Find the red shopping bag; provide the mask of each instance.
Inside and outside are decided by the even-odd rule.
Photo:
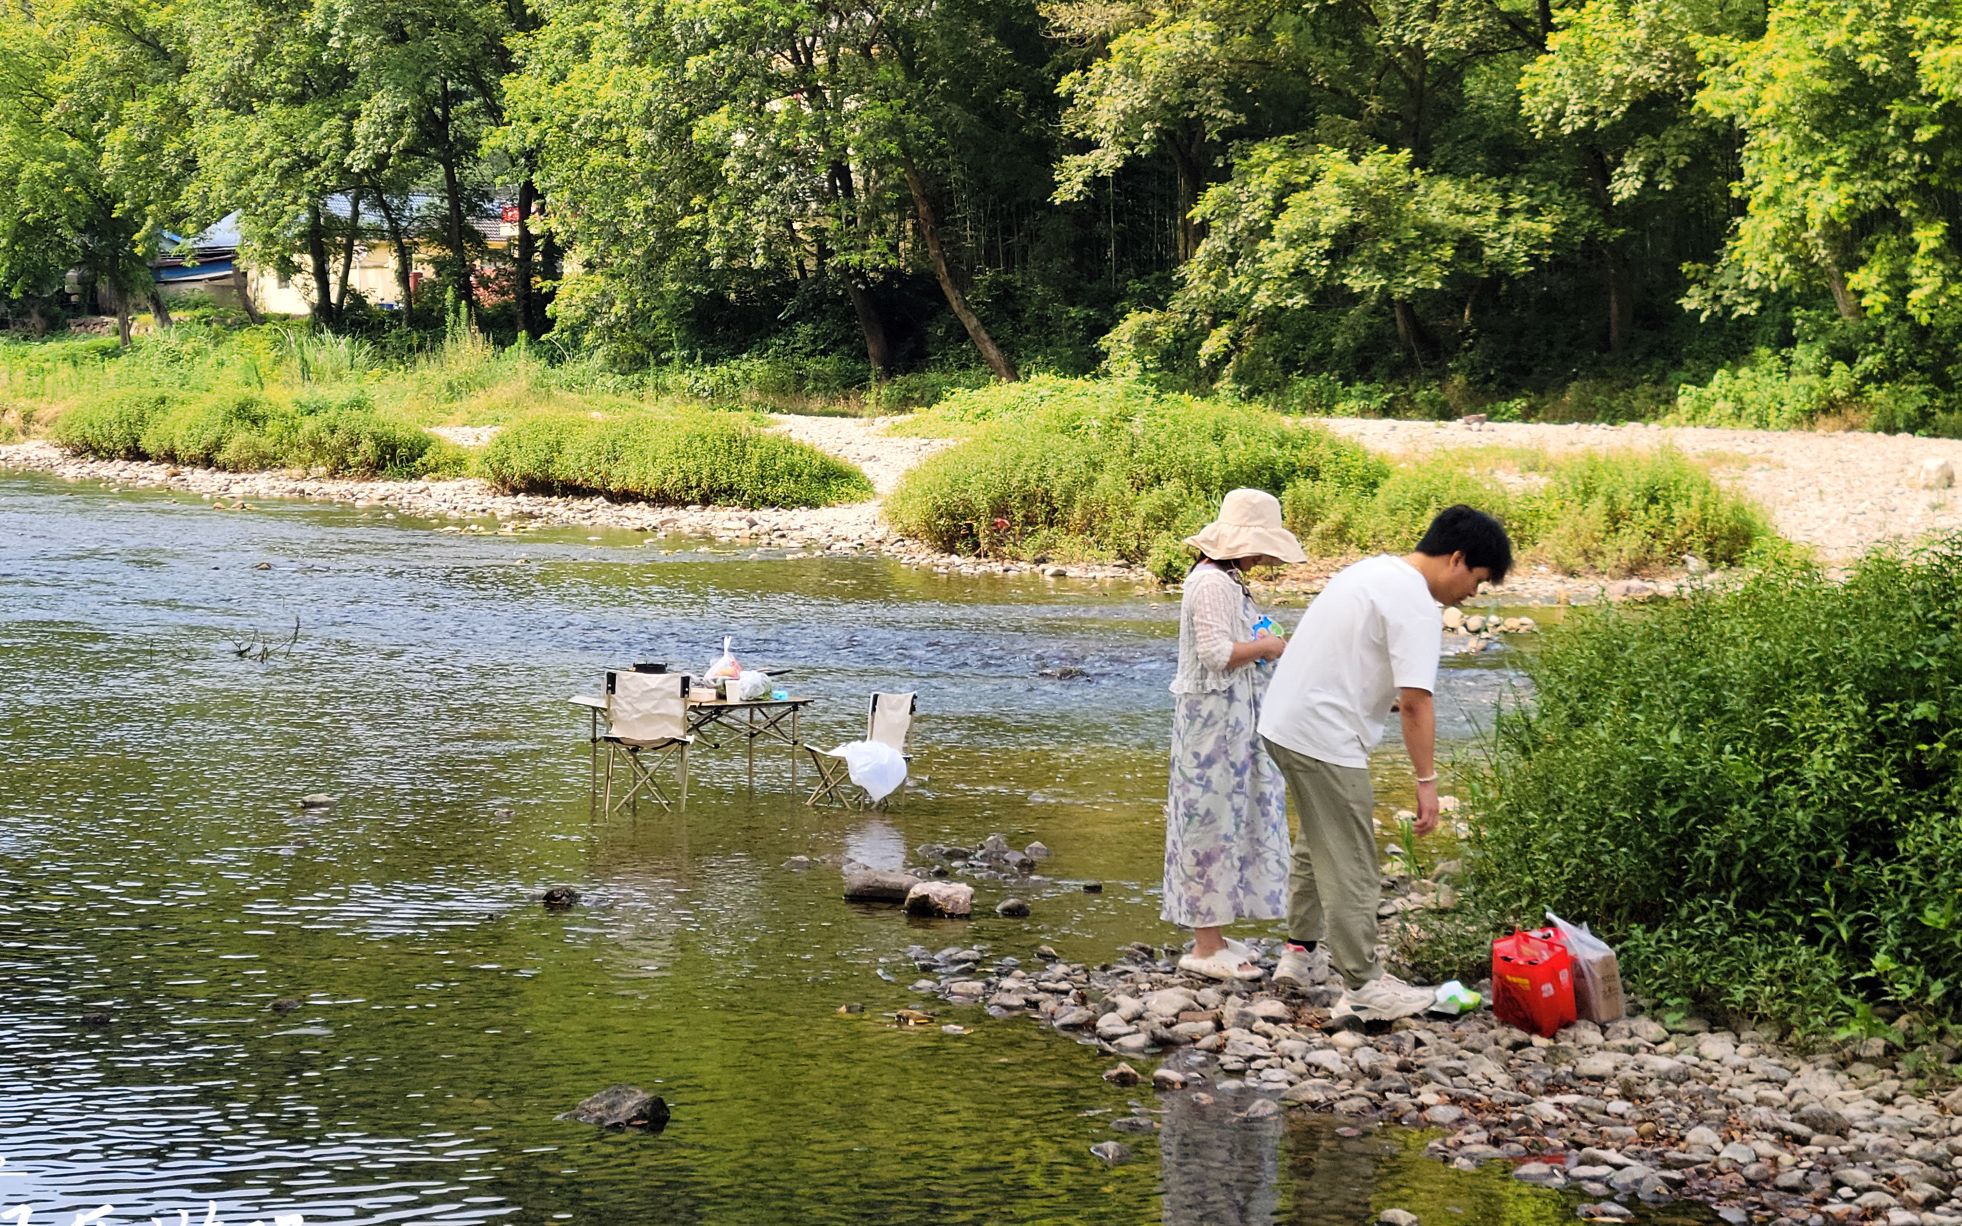
[[[1556,930],[1549,928],[1516,933],[1493,940],[1491,977],[1494,1014],[1499,1020],[1548,1038],[1576,1019],[1576,1004],[1570,955]]]

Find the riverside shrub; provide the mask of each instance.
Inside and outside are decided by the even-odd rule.
[[[411,423],[366,407],[366,400],[352,398],[338,405],[315,402],[283,403],[255,390],[229,389],[175,401],[165,392],[153,390],[110,392],[87,399],[58,418],[51,432],[55,442],[73,452],[102,458],[147,459],[240,471],[280,468],[302,468],[331,476],[404,477],[430,472],[456,472],[460,466],[453,451],[444,453],[442,464],[431,466],[439,441]]]
[[[58,445],[73,452],[99,458],[128,459],[145,459],[144,437],[165,411],[170,398],[162,391],[138,390],[109,393],[78,404],[57,418],[51,428],[51,436]]]
[[[511,491],[561,494],[601,494],[669,505],[714,504],[753,507],[816,507],[870,498],[873,486],[857,468],[796,440],[765,430],[749,415],[694,409],[681,409],[602,419],[575,413],[539,414],[507,426],[487,445],[479,469],[486,478]]]
[[[940,421],[970,431],[970,437],[911,471],[886,503],[886,516],[902,531],[950,552],[1021,558],[1049,557],[1147,562],[1167,578],[1183,572],[1191,557],[1179,553],[1176,542],[1212,518],[1225,491],[1244,486],[1278,491],[1299,480],[1367,490],[1383,482],[1390,469],[1380,458],[1317,427],[1290,421],[1266,409],[1155,392],[1136,382],[1045,378],[958,394],[931,411]]]
[[[1807,567],[1758,572],[1732,591],[1706,590],[1660,608],[1608,608],[1580,614],[1524,660],[1536,698],[1499,716],[1476,799],[1465,899],[1487,922],[1536,921],[1546,908],[1591,924],[1619,949],[1625,978],[1641,993],[1684,1004],[1777,1018],[1815,1031],[1873,1019],[1876,1005],[1901,1007],[1955,1021],[1962,1011],[1962,737],[1962,536],[1913,555],[1870,555],[1840,584]]]
[[[1311,552],[1336,555],[1351,551],[1403,551],[1415,543],[1438,510],[1460,502],[1480,507],[1503,519],[1519,553],[1542,560],[1561,571],[1625,575],[1678,568],[1687,553],[1719,566],[1735,565],[1771,535],[1763,517],[1750,500],[1723,488],[1707,472],[1678,453],[1664,451],[1558,457],[1528,456],[1529,479],[1511,486],[1486,472],[1478,454],[1444,455],[1399,467],[1373,488],[1306,481],[1290,485],[1283,494],[1284,519]]]

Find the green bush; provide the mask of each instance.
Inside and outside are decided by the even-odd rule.
[[[142,438],[142,449],[151,459],[239,471],[277,466],[297,423],[296,415],[280,412],[263,393],[246,389],[212,393],[172,407],[151,425]]]
[[[1517,479],[1517,489],[1479,471],[1485,463],[1478,453],[1447,454],[1397,468],[1380,484],[1296,482],[1283,495],[1284,519],[1310,552],[1336,555],[1355,550],[1403,551],[1413,547],[1436,512],[1461,501],[1488,511],[1504,520],[1519,555],[1538,559],[1565,573],[1635,574],[1680,568],[1684,554],[1694,554],[1714,565],[1737,564],[1771,535],[1762,516],[1749,500],[1718,485],[1706,471],[1672,450],[1563,457],[1528,456],[1527,468],[1540,470]]]
[[[628,497],[667,505],[714,504],[754,507],[816,507],[871,497],[870,482],[855,467],[792,439],[762,429],[747,415],[688,409],[603,419],[572,413],[540,414],[505,427],[487,446],[479,465],[486,478],[510,490],[551,493],[590,493]]]
[[[1399,468],[1373,488],[1302,480],[1288,485],[1283,495],[1284,519],[1310,553],[1339,555],[1353,550],[1405,552],[1413,547],[1438,511],[1460,502],[1479,507],[1505,520],[1518,548],[1530,548],[1533,533],[1522,530],[1519,511],[1504,486],[1453,457]]]
[[[1568,458],[1555,465],[1547,488],[1519,500],[1524,519],[1533,520],[1535,545],[1556,569],[1628,574],[1678,567],[1687,553],[1714,564],[1729,565],[1742,560],[1770,531],[1763,517],[1749,500],[1718,485],[1707,472],[1675,451],[1663,450],[1646,456],[1592,455]]]
[[[300,418],[284,460],[288,465],[320,471],[331,476],[379,476],[406,477],[420,474],[423,459],[437,440],[427,432],[411,424],[365,409],[330,409]]]
[[[1179,569],[1176,540],[1209,520],[1225,491],[1241,486],[1279,490],[1302,480],[1373,489],[1389,472],[1381,459],[1318,428],[1290,422],[1266,409],[1154,392],[1140,383],[1044,378],[957,394],[929,412],[942,427],[972,432],[972,436],[910,472],[886,503],[886,515],[897,528],[947,551],[1022,558],[1113,559]]]
[[[58,418],[52,433],[56,443],[81,454],[129,459],[143,458],[238,471],[293,467],[346,476],[411,476],[428,471],[424,458],[437,441],[421,429],[367,407],[366,393],[323,394],[290,406],[277,403],[259,391],[233,389],[175,403],[162,390],[115,392],[83,402]],[[455,470],[455,457],[447,458],[445,468]]]
[[[1524,660],[1535,699],[1499,716],[1486,769],[1473,791],[1476,818],[1467,860],[1466,900],[1491,920],[1534,920],[1547,908],[1590,923],[1618,948],[1630,988],[1667,1001],[1774,1017],[1814,1030],[1871,1019],[1875,1005],[1903,1006],[1954,1020],[1962,1008],[1962,795],[1962,633],[1962,537],[1915,555],[1871,555],[1841,584],[1807,567],[1760,572],[1734,590],[1704,590],[1664,607],[1581,613]]]
[[[143,438],[168,409],[169,397],[162,391],[110,392],[85,401],[56,418],[50,434],[58,445],[73,452],[98,458],[139,459],[147,457]]]

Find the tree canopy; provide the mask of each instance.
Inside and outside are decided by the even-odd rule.
[[[172,240],[237,209],[247,258],[304,275],[320,323],[361,326],[344,271],[357,243],[423,244],[451,292],[491,328],[563,335],[623,366],[769,352],[791,361],[849,355],[871,380],[938,365],[1083,372],[1107,361],[1168,382],[1274,392],[1303,379],[1454,381],[1496,393],[1586,376],[1676,379],[1780,349],[1945,401],[1959,392],[1952,360],[1961,328],[1962,19],[1936,0],[780,0],[507,0],[489,5],[363,0],[0,0],[0,294],[13,303],[51,302],[76,277],[124,304],[149,292],[143,270]],[[514,242],[491,251],[469,221],[494,199],[523,218]]]

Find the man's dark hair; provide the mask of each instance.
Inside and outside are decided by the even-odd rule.
[[[1468,568],[1486,568],[1494,585],[1503,581],[1512,564],[1512,551],[1510,539],[1502,523],[1491,515],[1464,504],[1457,504],[1438,512],[1416,548],[1416,552],[1435,557],[1445,557],[1462,551]]]

